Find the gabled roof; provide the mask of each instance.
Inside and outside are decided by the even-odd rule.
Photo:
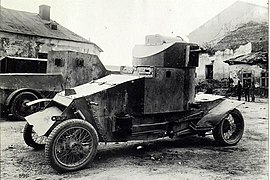
[[[78,35],[54,21],[53,20],[49,21],[43,20],[39,15],[39,14],[21,11],[4,8],[4,7],[0,6],[0,31],[8,32],[12,33],[23,34],[33,36],[37,36],[64,40],[77,42],[91,44],[96,45],[100,52],[103,50],[94,43],[89,41]],[[57,30],[54,30],[50,28],[50,23],[54,23],[57,24]]]

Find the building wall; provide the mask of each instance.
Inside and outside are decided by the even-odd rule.
[[[79,52],[83,53],[92,54],[99,56],[100,52],[97,47],[93,44],[82,43],[64,40],[61,40],[49,38],[45,38],[34,36],[24,35],[12,33],[2,32],[0,32],[0,57],[5,56],[12,56],[25,57],[36,58],[38,57],[38,53],[47,53],[50,51],[57,51],[66,50]]]
[[[251,77],[255,82],[255,87],[260,87],[261,81],[261,72],[266,71],[257,65],[239,64],[235,64],[237,65],[230,65],[229,70],[230,77],[233,81],[233,85],[237,85],[238,81],[240,81],[243,85],[243,73],[251,73]]]
[[[206,79],[206,65],[213,65],[213,79],[220,80],[224,78],[228,78],[229,76],[229,72],[228,68],[229,66],[228,64],[223,62],[226,58],[228,55],[221,54],[217,54],[213,56],[209,56],[208,54],[201,54],[199,58],[199,66],[200,67],[196,68],[197,77],[198,81],[202,81]]]
[[[201,54],[199,57],[199,66],[196,70],[197,75],[197,79],[199,82],[205,80],[206,78],[206,65],[213,65],[213,79],[218,80],[220,80],[224,78],[229,78],[230,73],[229,66],[227,63],[224,63],[225,60],[235,57],[245,54],[250,53],[252,49],[252,45],[251,43],[247,43],[246,45],[241,46],[237,49],[235,51],[228,49],[227,49],[223,51],[217,51],[214,56],[210,56],[207,54]]]

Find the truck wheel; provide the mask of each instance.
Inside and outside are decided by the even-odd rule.
[[[24,117],[32,113],[35,109],[39,109],[38,108],[37,106],[40,106],[39,105],[28,107],[26,106],[26,102],[27,103],[31,101],[39,99],[38,98],[38,96],[31,92],[22,92],[15,96],[15,97],[12,102],[10,107],[10,111],[15,119],[18,120],[25,120]]]
[[[235,109],[234,109],[217,125],[213,131],[213,135],[215,140],[219,145],[226,146],[231,146],[235,145],[239,142],[242,137],[244,130],[244,120],[242,115],[239,110]]]
[[[27,145],[34,148],[36,150],[40,150],[45,148],[45,145],[47,137],[45,136],[38,136],[34,130],[33,131],[33,126],[28,124],[29,123],[27,123],[24,128],[23,135],[24,140]]]
[[[71,119],[63,122],[58,125],[53,129],[48,138],[47,142],[45,146],[45,155],[53,169],[61,173],[69,171],[73,171],[78,170],[84,167],[91,161],[92,161],[95,156],[97,151],[98,139],[98,135],[96,131],[92,125],[85,120],[75,119]]]

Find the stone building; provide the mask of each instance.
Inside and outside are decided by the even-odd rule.
[[[196,70],[197,75],[197,79],[200,81],[204,81],[206,79],[213,79],[217,80],[228,79],[230,75],[229,70],[229,64],[225,63],[224,61],[238,56],[246,54],[251,53],[252,49],[252,43],[248,43],[244,45],[240,45],[240,47],[234,50],[230,49],[220,50],[222,51],[216,51],[214,55],[210,55],[206,53],[200,54],[199,61],[199,66]]]
[[[229,64],[224,62],[229,59],[236,58],[243,55],[252,54],[258,52],[268,52],[268,23],[258,23],[250,22],[229,33],[220,41],[214,46],[213,45],[214,54],[210,55],[206,53],[200,55],[199,66],[196,71],[197,73],[197,77],[199,82],[208,79],[212,79],[219,80],[231,78],[234,66],[229,66]],[[260,85],[259,80],[261,75],[262,68],[253,66],[246,66],[254,73],[252,73],[259,85]],[[234,85],[238,82],[234,77]],[[256,56],[249,56],[252,57]]]
[[[257,91],[256,94],[262,96],[268,96],[269,77],[268,74],[269,74],[268,69],[268,52],[252,52],[250,53],[245,55],[241,55],[227,60],[225,62],[229,64],[229,72],[230,80],[231,78],[233,84],[236,85],[238,81],[240,81],[242,85],[247,84],[251,85],[253,82]]]
[[[0,8],[0,57],[11,56],[31,58],[40,58],[47,59],[48,51],[72,51],[96,55],[99,56],[100,52],[102,52],[102,49],[94,43],[87,40],[64,27],[50,18],[50,6],[45,5],[41,5],[39,8],[39,14],[27,12],[14,10],[1,7]]]
[[[260,6],[244,2],[238,1],[224,10],[201,26],[190,33],[188,37],[192,41],[199,43],[202,47],[206,49],[206,53],[201,54],[199,60],[199,66],[196,70],[197,76],[197,81],[199,85],[214,81],[219,82],[229,81],[229,79],[233,80],[233,85],[236,85],[239,79],[242,83],[247,79],[246,76],[253,78],[256,83],[256,87],[264,88],[269,85],[265,83],[266,76],[268,76],[268,68],[260,66],[256,63],[251,64],[249,63],[237,63],[233,65],[225,61],[239,58],[247,55],[248,58],[258,58],[258,53],[268,54],[268,37],[269,39],[268,30],[268,11],[267,7]],[[268,62],[268,58],[264,59]]]

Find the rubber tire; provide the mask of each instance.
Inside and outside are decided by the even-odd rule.
[[[36,150],[40,150],[45,148],[45,144],[40,144],[34,141],[34,139],[32,137],[32,132],[33,126],[28,124],[29,123],[27,123],[24,128],[23,135],[24,140],[27,145],[35,149]]]
[[[234,109],[228,114],[231,114],[235,120],[235,118],[237,118],[240,124],[240,131],[236,138],[232,141],[229,141],[225,139],[223,132],[223,127],[225,120],[224,118],[218,125],[217,125],[213,131],[213,136],[215,140],[218,144],[218,145],[223,146],[233,146],[237,144],[241,139],[244,132],[244,120],[242,115],[240,111],[236,109]]]
[[[37,95],[31,92],[22,92],[15,96],[15,97],[12,101],[10,107],[10,111],[13,116],[13,120],[20,120],[24,121],[25,120],[24,117],[32,113],[27,113],[24,115],[23,115],[17,111],[16,107],[17,107],[19,102],[24,96],[28,96],[32,98],[25,98],[29,100],[29,102],[35,100],[39,99]]]
[[[83,168],[93,160],[95,156],[97,151],[98,141],[98,135],[96,131],[92,125],[88,122],[84,120],[78,119],[71,119],[63,122],[57,125],[52,131],[49,136],[45,146],[45,154],[48,161],[52,168],[58,172],[61,173],[72,171],[75,171]],[[90,155],[87,160],[86,160],[82,163],[74,167],[68,167],[58,162],[57,158],[55,156],[54,151],[55,145],[54,147],[55,141],[62,132],[66,129],[72,127],[77,127],[82,127],[86,129],[91,133],[93,142],[93,146],[92,151]]]

